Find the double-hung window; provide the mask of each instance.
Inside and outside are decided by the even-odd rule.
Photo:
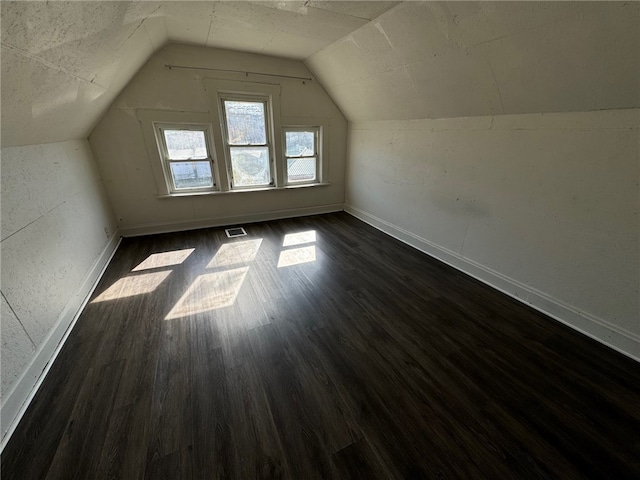
[[[280,108],[281,90],[280,85],[206,78],[202,81],[210,102],[208,112],[169,111],[163,110],[137,110],[136,115],[141,124],[149,157],[153,159],[152,168],[159,198],[195,195],[222,194],[233,191],[271,190],[328,185],[329,173],[329,117],[282,117]]]
[[[286,170],[286,180],[287,184],[296,184],[318,182],[320,177],[319,147],[320,127],[284,127],[285,166]]]
[[[170,193],[184,193],[216,190],[216,185],[211,150],[209,142],[209,134],[208,127],[203,125],[180,125],[156,124],[156,132],[159,149],[163,160],[163,168]]]
[[[273,157],[273,146],[271,141],[269,97],[221,95],[220,99],[224,129],[223,138],[225,144],[230,184],[232,189],[274,186]]]

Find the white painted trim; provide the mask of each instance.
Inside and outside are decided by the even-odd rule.
[[[198,196],[207,196],[212,195],[216,196],[223,195],[235,195],[244,193],[267,192],[275,192],[285,190],[316,187],[326,187],[332,185],[329,183],[306,183],[302,184],[295,184],[278,187],[274,187],[270,186],[266,187],[246,188],[223,191],[189,192],[191,193],[176,193],[164,195],[157,195],[156,198],[161,199],[180,198]]]
[[[337,212],[343,210],[343,204],[326,205],[274,211],[243,215],[223,217],[210,218],[181,222],[177,222],[150,224],[119,229],[123,237],[130,237],[190,230],[204,228],[236,225],[312,215]]]
[[[172,180],[165,160],[160,152],[159,143],[164,141],[157,137],[157,125],[199,125],[207,127],[206,137],[208,144],[210,160],[212,161],[212,172],[217,186],[204,192],[211,193],[219,191],[221,178],[218,169],[218,158],[216,154],[216,149],[212,134],[213,130],[213,119],[209,113],[161,110],[137,109],[136,113],[147,150],[147,155],[156,183],[158,195],[163,196],[176,195],[171,193],[172,187]],[[202,193],[202,191],[191,192],[191,195]]]
[[[8,393],[4,395],[2,405],[0,409],[0,417],[2,437],[0,448],[1,453],[38,390],[71,332],[90,297],[120,244],[121,238],[117,230],[98,257],[89,271],[82,285],[69,301],[50,332],[31,359],[30,363]]]
[[[203,78],[202,84],[208,96],[210,113],[216,120],[213,126],[214,147],[219,164],[220,186],[221,191],[233,190],[240,187],[231,188],[231,162],[226,132],[226,119],[224,115],[223,98],[229,95],[249,98],[253,97],[267,101],[267,128],[271,166],[272,181],[277,188],[283,186],[282,178],[282,158],[283,146],[279,133],[281,129],[281,110],[280,101],[282,88],[280,84],[265,83],[252,81],[211,78]]]
[[[320,128],[318,143],[317,160],[319,164],[318,176],[317,180],[323,184],[328,184],[329,180],[330,148],[330,144],[329,133],[331,129],[331,118],[327,117],[281,117],[283,149],[286,150],[284,134],[287,128]],[[296,188],[300,186],[314,185],[313,183],[301,184],[294,184],[289,184],[284,188]],[[286,152],[284,152],[285,158],[283,166],[286,173]]]
[[[345,204],[343,208],[346,212],[385,233],[422,252],[443,262],[566,325],[635,360],[640,362],[640,336],[633,334],[604,320],[582,311],[531,287],[453,252],[351,205]]]

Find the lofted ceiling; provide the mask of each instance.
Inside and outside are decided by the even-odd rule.
[[[404,2],[366,25],[328,46],[304,61],[350,121],[444,118],[514,114],[583,111],[640,107],[640,2]]]
[[[105,110],[150,56],[168,42],[184,43],[231,49],[302,60],[361,27],[399,3],[382,1],[310,1],[251,2],[219,1],[212,2],[160,1],[1,2],[2,146],[37,144],[86,137]]]
[[[303,60],[350,121],[457,117],[485,115],[579,111],[639,107],[640,96],[640,2],[475,2],[295,1],[265,2],[209,1],[99,1],[1,2],[2,146],[37,144],[87,137],[103,113],[151,55],[169,42],[222,48]]]

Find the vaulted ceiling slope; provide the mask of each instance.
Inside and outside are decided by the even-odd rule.
[[[2,146],[36,144],[86,137],[113,100],[150,56],[168,42],[189,43],[304,60],[349,120],[418,119],[518,113],[577,111],[640,107],[640,2],[446,2],[312,1],[266,2],[114,1],[48,2],[1,2],[2,49],[1,54]]]
[[[37,144],[87,137],[97,121],[122,89],[152,54],[168,42],[186,43],[259,53],[302,60],[361,27],[400,2],[312,1],[251,2],[220,1],[216,2],[162,1],[1,2],[2,49],[1,53],[2,127],[2,146]]]
[[[506,114],[582,111],[640,107],[640,2],[404,2],[357,30],[315,54],[305,62],[350,121],[438,118]]]

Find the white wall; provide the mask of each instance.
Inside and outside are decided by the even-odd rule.
[[[2,432],[3,436],[37,380],[115,245],[116,227],[97,168],[86,139],[65,142],[18,147],[2,148],[1,230],[2,356]],[[104,233],[107,227],[110,238]]]
[[[431,120],[358,122],[351,125],[346,204],[351,212],[430,253],[534,305],[640,359],[640,282],[638,202],[640,109],[579,113],[537,114]]]
[[[628,2],[405,2],[305,61],[350,121],[346,197],[346,209],[355,215],[636,358],[640,358],[639,170],[640,44],[640,4]]]
[[[255,219],[340,208],[344,198],[344,176],[346,144],[346,120],[318,82],[263,76],[196,70],[166,69],[166,64],[249,71],[293,76],[310,77],[310,73],[302,62],[272,57],[208,48],[180,45],[169,45],[153,56],[128,85],[91,134],[89,140],[103,177],[110,200],[123,234],[147,233]],[[137,110],[156,110],[207,113],[211,104],[203,85],[205,78],[215,78],[278,84],[281,90],[280,106],[283,124],[295,124],[296,120],[318,117],[326,119],[330,125],[328,132],[330,148],[328,153],[330,186],[261,192],[248,192],[175,198],[156,198],[159,192],[153,176],[152,163],[158,159],[148,156],[141,125],[136,116]],[[219,121],[212,114],[210,121],[214,124]]]

